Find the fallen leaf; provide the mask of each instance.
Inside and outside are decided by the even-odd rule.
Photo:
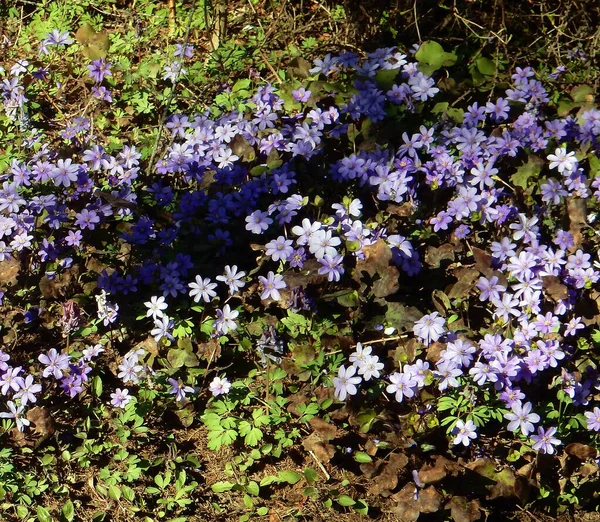
[[[427,247],[424,259],[426,264],[427,264],[433,268],[439,268],[441,262],[446,260],[447,261],[454,261],[456,248],[455,246],[449,243],[446,243],[437,248],[431,246]]]
[[[365,256],[365,260],[357,260],[355,269],[352,273],[352,278],[361,286],[360,290],[363,294],[370,285],[374,295],[379,298],[388,296],[397,292],[399,288],[399,271],[397,267],[391,263],[393,255],[390,247],[384,240],[380,239],[376,243],[364,247],[363,252]]]
[[[20,269],[20,263],[16,258],[10,257],[0,262],[0,286],[4,287],[9,286],[13,286],[16,284]]]
[[[567,298],[568,296],[568,289],[566,285],[562,284],[560,279],[555,276],[542,276],[543,289],[548,296],[556,303]]]
[[[302,445],[306,451],[312,451],[320,462],[325,463],[329,462],[335,454],[335,449],[333,445],[323,442],[317,433],[313,433],[303,440]]]
[[[566,446],[565,450],[568,455],[573,456],[583,461],[592,458],[596,458],[598,454],[597,450],[591,446],[579,443],[572,443]]]
[[[378,494],[386,497],[390,496],[398,484],[399,474],[399,470],[405,468],[408,463],[408,457],[402,453],[392,453],[386,463],[378,468],[379,474],[375,477],[373,485],[369,488],[368,493],[371,494]]]
[[[567,200],[567,213],[569,220],[569,231],[572,235],[574,239],[574,246],[568,250],[573,251],[580,247],[583,239],[581,231],[587,224],[586,215],[587,217],[587,203],[586,199],[573,197],[569,197]]]
[[[457,276],[458,280],[452,287],[448,293],[448,299],[462,299],[468,296],[472,289],[474,288],[475,284],[479,278],[479,271],[469,268],[465,268],[460,271]]]
[[[441,481],[444,478],[449,474],[455,476],[459,474],[463,469],[461,465],[442,456],[435,456],[435,462],[432,464],[426,464],[420,469],[418,475],[420,482],[427,485]]]
[[[323,441],[327,442],[332,439],[336,438],[337,432],[337,427],[329,423],[318,417],[314,417],[310,419],[309,423],[315,432],[320,436]]]
[[[481,518],[481,514],[479,502],[475,500],[468,502],[466,498],[461,496],[455,496],[446,504],[445,508],[450,510],[452,519],[456,522],[473,522]]]

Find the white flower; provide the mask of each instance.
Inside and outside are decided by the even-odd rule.
[[[228,394],[231,388],[231,384],[226,377],[221,378],[217,376],[213,380],[209,385],[209,389],[213,395],[213,396],[217,396],[223,394]]]
[[[143,303],[148,309],[146,317],[150,317],[154,320],[164,317],[163,310],[167,310],[168,306],[164,296],[156,297],[158,296],[152,296],[150,301]]]
[[[25,404],[21,404],[17,407],[13,401],[7,401],[7,405],[10,412],[6,413],[4,412],[0,413],[0,418],[11,418],[15,421],[18,431],[24,431],[24,427],[30,425],[30,421],[26,418],[22,418],[21,415],[24,409]]]
[[[576,169],[578,162],[575,156],[575,152],[567,152],[566,148],[561,147],[556,149],[554,154],[548,155],[547,158],[550,162],[550,169],[557,168],[560,173],[563,174],[567,173],[568,174],[572,172]]]
[[[462,443],[465,446],[469,446],[470,442],[470,439],[475,439],[477,436],[476,427],[472,420],[467,420],[466,423],[461,420],[458,420],[452,432],[455,436],[453,442],[454,446]]]
[[[346,400],[347,395],[354,395],[358,392],[356,385],[360,383],[363,379],[359,376],[354,376],[356,372],[356,366],[350,366],[346,369],[343,365],[338,369],[338,376],[333,378],[333,384],[335,388],[335,397],[342,401]]]
[[[363,376],[366,381],[370,380],[372,377],[376,378],[380,377],[380,370],[384,369],[384,364],[380,362],[378,356],[367,356],[363,362],[359,364],[358,369],[358,373]]]
[[[195,277],[195,282],[189,283],[189,287],[193,290],[190,290],[189,295],[193,298],[195,302],[199,302],[202,298],[207,304],[216,296],[216,292],[213,290],[217,287],[217,283],[212,283],[209,277],[204,279],[199,275]]]

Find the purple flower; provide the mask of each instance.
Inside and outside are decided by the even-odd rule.
[[[300,89],[294,90],[292,91],[292,95],[296,101],[305,103],[309,100],[311,95],[311,91],[307,90],[303,87],[298,88]]]
[[[477,438],[476,427],[472,420],[467,420],[466,423],[459,419],[451,432],[456,436],[453,440],[454,445],[462,444],[465,446],[469,446],[471,439]]]
[[[97,83],[101,83],[105,77],[113,75],[110,69],[111,65],[107,62],[106,62],[101,58],[94,61],[87,66],[89,71],[89,76]]]
[[[321,258],[317,260],[322,266],[318,270],[319,274],[328,276],[328,281],[340,281],[341,276],[344,272],[344,268],[342,264],[343,260],[343,256],[340,254],[333,256],[326,254]]]
[[[261,276],[257,277],[262,285],[263,289],[260,296],[262,300],[266,300],[270,298],[276,301],[280,300],[281,296],[279,291],[287,286],[282,276],[271,271],[268,272],[267,277]]]
[[[253,213],[246,217],[246,230],[248,230],[255,234],[261,234],[267,230],[269,226],[273,223],[273,220],[268,216],[268,212],[262,212],[259,210],[253,211]]]
[[[435,312],[424,316],[416,322],[413,328],[414,333],[423,343],[427,345],[438,340],[443,334],[445,330],[444,326],[445,324],[445,319],[439,316],[439,312]]]
[[[172,378],[169,378],[168,381],[171,385],[169,392],[175,396],[175,401],[182,401],[186,398],[186,394],[193,393],[195,392],[194,388],[188,386],[184,386],[178,381]]]
[[[124,408],[132,399],[127,388],[123,389],[117,388],[114,393],[111,393],[111,405],[118,408]]]
[[[587,426],[588,430],[600,431],[600,408],[594,407],[593,411],[589,412],[585,412],[585,416],[587,419]]]
[[[209,389],[213,395],[213,396],[224,395],[228,394],[231,388],[231,384],[226,377],[221,378],[217,376],[210,382]]]
[[[271,257],[272,260],[276,262],[279,261],[285,261],[294,250],[292,245],[294,241],[286,239],[284,236],[279,236],[278,238],[269,242],[265,245],[266,249],[266,255]]]
[[[24,379],[19,375],[23,368],[19,366],[14,368],[8,367],[0,378],[0,391],[3,395],[7,395],[10,389],[17,392],[21,389],[24,384]]]
[[[225,304],[222,309],[216,309],[217,318],[214,322],[213,326],[216,332],[221,335],[226,335],[229,331],[237,329],[237,324],[235,321],[239,314],[239,311],[235,310],[231,310],[229,304]]]
[[[59,353],[55,348],[51,348],[46,354],[39,355],[38,360],[47,367],[43,371],[42,376],[45,377],[52,375],[57,379],[61,379],[63,376],[63,371],[69,368],[70,355]]]
[[[532,435],[531,438],[534,442],[533,449],[547,454],[554,454],[555,450],[554,446],[562,444],[560,440],[554,437],[554,436],[558,428],[552,427],[547,430],[540,426],[537,431],[538,431],[538,435]]]
[[[72,398],[83,391],[82,381],[81,377],[74,375],[69,375],[62,378],[60,385],[64,392],[68,394]]]
[[[81,212],[76,214],[75,226],[76,225],[82,229],[86,229],[94,230],[96,224],[100,223],[100,218],[97,213],[93,210],[83,209]]]
[[[68,188],[72,182],[77,182],[79,167],[77,164],[73,164],[71,159],[64,160],[60,159],[57,162],[56,167],[52,170],[51,177],[54,181],[55,186],[59,187],[59,186],[63,185]]]
[[[20,399],[20,404],[23,405],[27,404],[29,402],[34,403],[38,400],[35,394],[40,392],[42,390],[42,386],[39,384],[34,384],[33,375],[29,375],[25,377],[20,389],[17,393],[13,396]]]
[[[510,421],[508,425],[508,430],[515,432],[519,429],[523,435],[526,436],[534,430],[534,424],[540,421],[539,415],[531,412],[533,407],[530,401],[523,404],[520,400],[515,402],[511,406],[512,412],[507,413],[503,416]]]
[[[390,383],[386,388],[387,393],[395,393],[395,398],[397,402],[402,402],[404,397],[410,398],[414,396],[417,385],[417,381],[411,374],[396,372],[389,376]]]

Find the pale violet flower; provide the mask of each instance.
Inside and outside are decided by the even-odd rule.
[[[530,401],[524,404],[520,401],[515,401],[511,406],[512,412],[507,413],[503,416],[510,421],[508,425],[508,430],[515,432],[518,430],[525,436],[534,431],[534,424],[540,421],[539,415],[531,412],[533,407]]]
[[[213,396],[224,395],[228,394],[231,388],[231,384],[226,377],[221,378],[217,376],[210,382],[209,389],[213,395]]]
[[[459,419],[451,432],[456,436],[453,440],[454,445],[462,444],[465,446],[469,446],[471,439],[477,438],[476,427],[472,420],[467,420],[466,423]]]
[[[17,427],[18,431],[24,431],[24,427],[30,425],[30,421],[26,418],[20,417],[24,409],[25,405],[22,403],[17,407],[13,401],[7,401],[9,412],[4,412],[0,413],[0,418],[14,419]]]
[[[355,376],[356,372],[356,366],[350,366],[347,368],[341,366],[338,371],[338,376],[333,378],[333,384],[335,388],[334,394],[337,399],[344,401],[348,395],[355,395],[358,390],[356,386],[363,380],[360,376]]]

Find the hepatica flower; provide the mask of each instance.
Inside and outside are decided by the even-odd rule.
[[[477,438],[476,427],[472,420],[468,420],[464,423],[462,420],[458,420],[452,432],[455,437],[453,440],[453,444],[456,445],[462,444],[465,446],[469,446],[471,439]]]
[[[217,295],[214,289],[218,286],[216,283],[211,282],[210,278],[203,278],[199,275],[195,277],[195,282],[189,283],[188,285],[190,289],[189,295],[193,298],[196,303],[202,300],[207,303],[208,303]]]
[[[229,393],[232,384],[228,381],[227,377],[221,377],[216,376],[211,382],[209,386],[209,389],[214,396],[225,395]]]
[[[5,418],[14,420],[19,431],[24,431],[24,427],[30,425],[30,421],[26,418],[23,418],[21,415],[23,412],[25,405],[21,404],[17,407],[13,401],[8,401],[7,405],[9,412],[0,412],[0,418]]]
[[[438,340],[443,334],[445,330],[444,326],[445,324],[445,319],[439,316],[439,312],[435,312],[424,316],[416,322],[413,328],[414,333],[423,343],[427,345]]]
[[[162,318],[164,315],[163,311],[167,309],[168,307],[164,296],[152,296],[150,301],[143,303],[148,309],[145,317],[152,317],[153,321]]]
[[[547,430],[540,426],[537,431],[537,435],[532,435],[531,438],[534,442],[533,449],[547,454],[554,454],[555,450],[554,446],[562,444],[560,440],[554,437],[556,433],[557,429],[558,428],[552,427]]]
[[[355,366],[350,366],[347,368],[341,366],[338,371],[338,376],[333,378],[333,384],[335,388],[334,395],[338,400],[345,401],[348,395],[355,395],[358,391],[357,386],[363,379],[359,376],[355,375],[357,370]]]
[[[114,393],[111,393],[111,405],[117,408],[123,408],[133,399],[129,394],[129,389],[123,389],[117,388]]]
[[[519,430],[525,436],[534,431],[534,423],[538,423],[540,420],[539,414],[531,413],[533,407],[530,401],[524,404],[520,401],[516,401],[511,406],[512,411],[504,415],[505,418],[510,421],[508,425],[508,430],[515,432]]]
[[[281,296],[279,290],[286,288],[286,284],[284,280],[282,275],[276,274],[271,271],[267,275],[267,277],[261,276],[258,277],[263,289],[261,293],[261,299],[266,300],[270,298],[276,301],[280,300]]]
[[[587,426],[588,430],[595,431],[600,431],[600,408],[594,407],[593,411],[585,412],[585,416],[587,420]]]
[[[245,282],[241,279],[247,274],[243,271],[238,271],[237,265],[230,266],[226,265],[224,269],[225,273],[216,277],[216,279],[223,282],[228,285],[229,289],[229,294],[233,295],[245,286]]]

